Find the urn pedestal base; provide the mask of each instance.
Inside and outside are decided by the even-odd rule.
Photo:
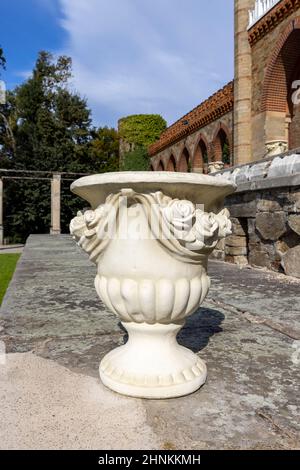
[[[187,395],[197,390],[205,383],[207,372],[205,363],[193,352],[177,343],[176,336],[184,324],[168,324],[122,323],[128,332],[129,338],[126,344],[108,353],[100,363],[100,378],[107,387],[121,394],[134,397],[154,399],[171,398]]]

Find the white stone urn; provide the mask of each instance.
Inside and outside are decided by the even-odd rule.
[[[184,324],[186,318],[198,309],[208,293],[210,282],[207,272],[208,257],[220,239],[231,233],[231,224],[228,211],[222,207],[224,198],[235,190],[234,184],[223,179],[196,174],[165,172],[121,172],[84,177],[72,183],[71,190],[90,204],[91,209],[81,212],[71,221],[70,232],[97,267],[95,282],[96,291],[106,306],[119,317],[129,336],[126,344],[108,353],[100,362],[100,376],[103,383],[112,390],[129,396],[147,398],[169,398],[190,394],[204,384],[207,373],[205,363],[193,352],[177,343],[176,336]]]

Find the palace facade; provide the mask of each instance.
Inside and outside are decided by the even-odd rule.
[[[300,61],[300,0],[235,0],[235,79],[169,127],[149,149],[153,171],[189,171],[203,173],[211,172],[233,166],[241,165],[286,152],[300,147]]]

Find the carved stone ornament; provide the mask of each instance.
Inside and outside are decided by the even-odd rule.
[[[208,172],[211,174],[215,173],[224,169],[224,163],[221,161],[217,161],[215,162],[210,162],[208,165]]]
[[[279,155],[286,152],[288,149],[288,142],[286,141],[279,140],[277,141],[270,141],[266,143],[266,151],[267,155],[265,156],[274,156]]]
[[[106,306],[119,317],[130,336],[126,344],[108,353],[100,363],[100,376],[103,383],[114,391],[131,396],[147,398],[166,398],[186,395],[198,389],[206,381],[206,365],[196,354],[177,343],[176,336],[188,316],[197,310],[208,293],[210,282],[207,272],[207,259],[219,240],[232,233],[228,210],[222,208],[223,198],[234,191],[234,185],[223,180],[201,175],[138,173],[117,173],[83,178],[72,184],[72,190],[89,202],[93,208],[80,213],[71,221],[70,232],[97,267],[95,282],[96,291]]]

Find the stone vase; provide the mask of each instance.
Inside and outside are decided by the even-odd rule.
[[[112,390],[130,396],[146,398],[169,398],[190,394],[204,384],[207,373],[205,363],[193,352],[177,343],[176,336],[184,324],[186,318],[198,309],[208,293],[210,282],[207,272],[208,257],[220,239],[231,233],[231,226],[228,211],[223,209],[224,198],[235,190],[234,185],[226,180],[197,174],[158,172],[125,172],[96,175],[82,178],[72,183],[71,190],[90,204],[91,209],[81,212],[71,221],[70,232],[97,267],[95,282],[96,291],[106,306],[119,317],[128,334],[128,342],[107,354],[100,363],[100,376],[103,383]]]

